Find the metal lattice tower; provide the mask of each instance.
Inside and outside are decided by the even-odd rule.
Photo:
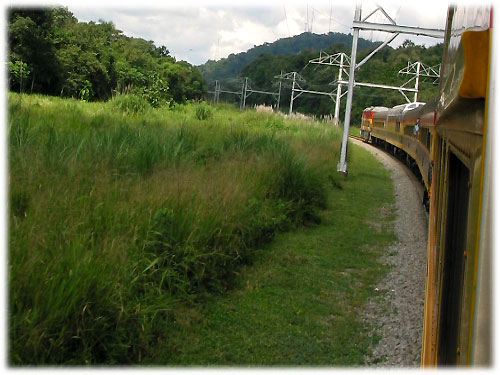
[[[246,99],[253,93],[255,93],[267,95],[271,95],[273,98],[277,103],[276,107],[276,111],[278,111],[280,102],[282,84],[280,79],[278,86],[278,90],[277,92],[273,92],[255,89],[252,89],[248,77],[245,77],[245,78],[242,95],[242,103],[241,108],[244,109],[246,105]]]
[[[320,51],[320,55],[318,58],[310,60],[309,63],[316,64],[334,66],[338,66],[339,68],[337,80],[337,91],[335,100],[335,104],[334,121],[336,126],[339,122],[340,104],[340,100],[343,95],[342,92],[342,77],[343,73],[348,75],[348,72],[343,68],[350,67],[350,58],[345,53],[327,54],[323,54],[323,51]]]
[[[217,80],[215,80],[215,87],[213,92],[208,90],[208,94],[209,93],[214,93],[213,101],[214,103],[218,103],[220,98],[220,93],[232,94],[240,97],[240,108],[243,95],[244,82],[242,85],[242,91],[233,91],[222,89],[221,88],[220,82]]]
[[[324,92],[312,90],[303,89],[300,85],[306,82],[298,72],[294,72],[284,73],[282,72],[281,74],[274,77],[278,79],[288,81],[292,81],[291,95],[289,111],[289,115],[291,115],[293,108],[293,104],[295,99],[304,93],[323,95],[329,96],[332,100],[335,100],[335,96],[334,92]]]
[[[416,102],[418,98],[419,80],[421,76],[426,77],[433,78],[433,84],[435,84],[439,81],[441,64],[434,66],[427,66],[420,62],[411,63],[409,61],[407,67],[399,70],[397,75],[401,74],[412,75],[414,76],[402,86],[409,84],[411,81],[415,80],[415,89],[417,90],[414,95],[414,102]]]

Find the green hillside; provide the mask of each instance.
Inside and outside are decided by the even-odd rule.
[[[282,38],[274,42],[256,46],[245,52],[230,55],[217,61],[211,60],[202,65],[198,66],[206,82],[210,84],[215,80],[223,80],[232,78],[239,75],[245,66],[246,66],[259,56],[265,54],[287,56],[294,55],[305,50],[318,50],[325,49],[333,45],[344,46],[350,49],[352,44],[352,34],[337,33],[331,32],[327,34],[316,34],[308,32],[295,36],[286,38]],[[358,42],[358,46],[359,50],[374,48],[380,44],[369,41],[361,38]]]

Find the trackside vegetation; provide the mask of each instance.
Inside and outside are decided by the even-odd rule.
[[[363,319],[367,299],[381,303],[386,291],[376,290],[377,282],[383,277],[389,266],[380,262],[379,256],[388,253],[388,244],[395,240],[392,228],[395,213],[392,205],[394,194],[388,171],[365,150],[353,144],[349,160],[349,178],[341,181],[341,189],[332,187],[328,195],[327,208],[320,212],[321,223],[278,235],[273,242],[261,249],[253,264],[243,266],[235,286],[223,296],[209,299],[200,304],[186,305],[175,314],[175,321],[168,339],[160,343],[154,362],[182,366],[328,366],[345,367],[362,366],[384,360],[373,356],[372,350],[381,337],[378,331],[380,322]]]
[[[8,201],[9,363],[13,365],[50,364],[131,364],[154,363],[159,350],[168,347],[176,318],[186,306],[195,306],[235,288],[240,282],[241,270],[263,256],[276,234],[319,223],[332,191],[339,190],[342,182],[335,169],[340,143],[340,131],[328,124],[288,119],[275,114],[235,110],[227,106],[211,106],[205,103],[190,103],[154,109],[139,96],[117,96],[107,102],[89,102],[36,95],[21,95],[9,93],[8,98]]]

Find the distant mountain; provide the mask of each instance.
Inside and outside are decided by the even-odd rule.
[[[349,55],[352,44],[352,35],[340,33],[317,34],[305,32],[301,34],[293,37],[283,38],[271,43],[265,43],[262,45],[254,47],[245,52],[230,55],[217,61],[210,60],[198,67],[202,74],[205,80],[209,84],[215,80],[222,80],[237,77],[246,66],[259,56],[263,54],[278,55],[294,55],[305,50],[319,50],[326,49],[335,45],[337,52],[346,51]],[[358,52],[368,48],[373,49],[381,43],[379,42],[373,42],[360,38],[358,41]]]

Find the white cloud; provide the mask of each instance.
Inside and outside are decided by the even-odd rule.
[[[67,6],[79,20],[86,21],[102,19],[112,22],[127,35],[152,40],[157,46],[165,45],[176,58],[186,60],[195,65],[203,63],[208,59],[219,59],[233,53],[243,52],[256,45],[299,34],[308,29],[315,33],[339,32],[350,33],[354,11],[354,3],[348,2],[330,1],[273,3],[258,1],[246,6],[234,2],[226,1],[211,2],[186,0],[181,3],[143,3],[125,4],[116,1],[92,4],[83,6],[75,4]],[[446,4],[438,2],[431,8],[417,4],[402,5],[394,3],[381,4],[385,10],[400,24],[412,26],[445,28]],[[398,44],[408,38],[419,44],[433,44],[439,41],[423,37],[409,37],[401,36],[397,38]],[[386,40],[388,33],[366,31],[361,33],[361,37],[376,40]],[[374,8],[374,4],[363,3],[363,16]],[[376,16],[373,20],[381,22],[383,16]]]

